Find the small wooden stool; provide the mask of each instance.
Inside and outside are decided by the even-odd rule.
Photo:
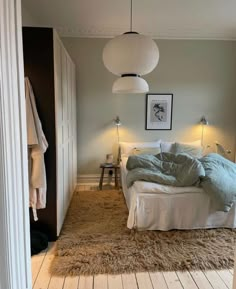
[[[115,177],[115,187],[118,188],[118,171],[120,167],[119,164],[110,164],[102,163],[104,164],[100,164],[100,168],[102,169],[101,174],[99,185],[99,189],[102,190],[103,182],[104,177],[105,169],[112,170],[114,171]]]

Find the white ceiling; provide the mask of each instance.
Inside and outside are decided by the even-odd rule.
[[[133,30],[152,36],[154,38],[187,39],[232,39],[236,40],[236,0],[133,0]],[[35,24],[41,26],[47,26],[56,28],[62,36],[87,37],[111,37],[120,34],[129,30],[130,16],[130,0],[28,0],[22,0],[24,7],[34,20]]]

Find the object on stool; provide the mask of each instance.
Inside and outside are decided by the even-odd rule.
[[[107,154],[106,157],[106,163],[108,164],[112,164],[113,162],[113,155],[111,154]]]

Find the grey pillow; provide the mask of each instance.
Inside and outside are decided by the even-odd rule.
[[[174,146],[174,153],[177,154],[181,153],[185,153],[195,158],[199,158],[203,156],[202,155],[203,150],[201,146],[196,146],[187,144],[179,143],[176,142]]]

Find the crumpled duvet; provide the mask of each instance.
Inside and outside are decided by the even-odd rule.
[[[138,155],[130,156],[127,162],[127,168],[129,171],[127,175],[127,186],[130,187],[136,181],[144,181],[153,182],[166,185],[177,186],[175,187],[184,186],[190,186],[198,184],[201,177],[205,176],[205,172],[201,162],[197,159],[191,157],[187,154],[181,153],[182,154],[163,153],[155,155]]]
[[[219,211],[227,212],[232,208],[233,204],[236,199],[236,164],[228,160],[220,155],[215,153],[212,153],[206,156],[205,156],[199,160],[203,166],[205,171],[205,177],[203,177],[201,181],[201,185],[206,192],[210,195],[212,200],[214,203],[214,208]]]

